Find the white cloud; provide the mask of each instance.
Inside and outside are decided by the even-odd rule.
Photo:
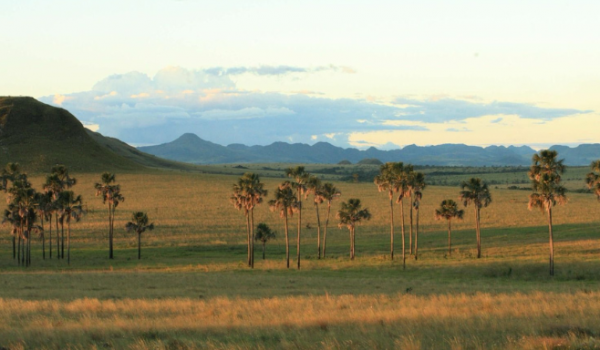
[[[204,119],[220,120],[233,119],[237,120],[246,119],[263,118],[269,116],[283,116],[296,114],[293,111],[285,107],[269,107],[265,109],[254,107],[249,107],[237,110],[231,110],[215,109],[195,114]]]
[[[152,78],[144,74],[135,72],[111,76],[99,82],[90,91],[44,97],[42,101],[62,106],[82,120],[98,125],[103,134],[119,138],[128,143],[153,144],[171,141],[186,132],[193,132],[206,139],[219,143],[267,144],[288,139],[297,142],[313,142],[321,138],[340,146],[361,145],[412,144],[466,143],[474,145],[540,143],[545,136],[552,142],[570,143],[580,140],[595,140],[591,134],[592,128],[582,128],[581,125],[595,125],[588,119],[599,115],[575,110],[542,108],[532,105],[503,102],[477,103],[458,99],[454,100],[442,95],[427,99],[397,98],[394,104],[371,102],[365,99],[335,99],[314,96],[303,90],[296,94],[239,90],[227,74],[218,74],[204,70],[188,70],[178,67],[168,67],[161,70]],[[286,66],[275,66],[261,72],[296,71]],[[322,70],[337,70],[336,66],[325,66]],[[538,138],[538,130],[545,130]]]

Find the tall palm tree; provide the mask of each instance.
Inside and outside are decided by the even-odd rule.
[[[245,173],[233,187],[233,194],[230,198],[236,208],[241,209],[243,208],[247,218],[248,239],[249,257],[248,261],[250,267],[254,268],[254,230],[253,211],[255,206],[261,204],[263,200],[263,197],[267,196],[268,191],[264,189],[264,185],[257,174],[251,173]]]
[[[17,253],[18,251],[20,255],[20,241],[21,237],[20,228],[20,218],[17,211],[15,206],[13,204],[9,204],[7,209],[4,210],[2,224],[9,223],[11,227],[10,233],[13,238],[13,258],[20,262],[17,258]],[[16,243],[17,237],[19,242],[19,249],[17,250]]]
[[[32,233],[35,231],[39,232],[39,228],[34,225],[37,219],[36,212],[35,213],[37,202],[36,203],[37,192],[31,186],[26,174],[20,174],[19,178],[14,180],[11,188],[8,190],[9,194],[8,200],[12,207],[17,212],[20,219],[19,230],[21,238],[23,241],[21,260],[22,265],[27,266],[31,265],[31,247]]]
[[[411,192],[411,188],[409,186],[410,174],[414,171],[413,166],[409,164],[405,165],[401,162],[397,163],[398,170],[396,174],[396,179],[394,183],[394,190],[398,193],[398,197],[396,203],[400,204],[401,229],[402,239],[402,249],[403,269],[406,268],[405,229],[404,201],[404,198],[408,196],[410,197]]]
[[[547,214],[549,233],[549,243],[550,253],[549,260],[550,268],[549,266],[550,275],[554,276],[554,253],[552,215],[552,206],[565,204],[567,200],[565,193],[566,189],[560,185],[561,177],[566,168],[562,160],[557,159],[558,153],[553,150],[542,150],[538,153],[534,154],[528,175],[532,183],[533,192],[529,197],[528,209],[538,208]]]
[[[290,266],[289,242],[288,227],[288,216],[293,216],[293,212],[297,210],[297,198],[292,189],[289,181],[285,181],[277,188],[274,195],[275,199],[269,201],[268,204],[271,210],[279,212],[280,217],[284,219],[284,223],[286,247],[286,256],[287,268],[291,267]]]
[[[463,181],[461,184],[461,191],[459,195],[459,198],[463,203],[466,206],[473,203],[475,213],[477,248],[477,258],[481,258],[481,242],[480,219],[480,212],[481,208],[486,207],[493,201],[487,185],[479,178],[472,178],[467,181]]]
[[[108,205],[109,235],[108,233],[109,240],[109,259],[114,259],[114,243],[113,245],[114,237],[114,222],[116,207],[125,200],[125,199],[121,193],[120,185],[114,184],[116,180],[116,175],[105,171],[101,176],[101,182],[95,184],[94,186],[96,190],[96,196],[102,196],[103,203]]]
[[[600,201],[600,160],[595,160],[590,165],[592,171],[586,175],[586,179],[585,180],[587,185],[589,189],[593,190],[594,193]]]
[[[371,215],[367,208],[362,209],[362,205],[359,199],[355,199],[351,198],[346,202],[341,202],[341,208],[337,215],[337,217],[340,221],[338,225],[340,228],[345,226],[349,229],[350,235],[350,257],[353,261],[355,257],[355,232],[356,224],[361,222],[363,220],[371,220]]]
[[[59,201],[62,215],[66,219],[67,225],[67,261],[70,266],[70,241],[71,231],[70,229],[71,219],[74,219],[76,223],[81,219],[84,214],[82,198],[80,195],[76,196],[73,191],[64,191],[60,193],[58,201]]]
[[[270,229],[270,228],[267,224],[263,223],[259,223],[256,230],[255,239],[256,241],[260,241],[262,244],[262,257],[264,261],[265,259],[265,250],[266,243],[270,240],[275,238],[276,237],[276,233]]]
[[[332,183],[324,183],[321,188],[320,195],[323,199],[323,200],[327,202],[327,213],[325,225],[324,229],[323,242],[323,257],[327,256],[326,255],[326,244],[327,232],[330,215],[331,209],[331,205],[332,201],[336,199],[337,197],[341,196],[341,191],[336,188]]]
[[[302,205],[302,196],[307,190],[307,182],[310,176],[309,172],[306,172],[304,166],[298,166],[286,169],[286,176],[293,178],[295,182],[292,182],[292,188],[296,190],[297,194],[298,202],[298,215],[297,238],[297,267],[299,270],[301,265],[300,260],[300,249],[301,227]]]
[[[44,191],[47,193],[52,193],[53,200],[57,201],[61,192],[74,186],[78,181],[74,178],[70,177],[69,172],[67,167],[61,164],[57,164],[51,168],[51,174],[46,178],[46,182],[43,186]],[[55,208],[55,212],[57,237],[57,256],[64,259],[64,216],[61,217],[59,208]],[[58,228],[59,222],[61,227],[60,240],[59,238]]]
[[[44,219],[51,218],[52,204],[52,196],[47,193],[36,193],[36,207],[38,216],[41,222],[42,231],[41,232],[43,258],[45,261],[46,255],[45,242]],[[50,236],[49,246],[51,251],[51,221],[50,224]]]
[[[406,189],[406,193],[402,197],[409,196],[409,252],[412,256],[413,252],[413,217],[414,199],[415,187],[414,189],[415,175],[416,173],[413,166],[410,164],[404,167],[404,178]]]
[[[144,212],[134,212],[132,215],[131,221],[125,225],[127,232],[136,232],[138,237],[138,260],[141,259],[141,234],[147,230],[150,231],[154,229],[154,224],[152,223],[148,224],[149,220],[147,214]]]
[[[374,182],[377,187],[379,192],[387,192],[389,197],[390,209],[390,255],[392,261],[394,258],[394,217],[393,200],[394,192],[398,190],[399,186],[398,185],[399,178],[403,170],[403,163],[388,162],[380,166],[380,174],[374,177]]]
[[[319,208],[319,204],[321,204],[325,201],[321,193],[322,183],[320,179],[316,176],[310,176],[307,183],[307,190],[305,196],[305,200],[311,192],[315,196],[313,201],[315,208],[316,212],[317,224],[317,241],[318,259],[322,258],[321,257],[321,226]]]
[[[251,266],[251,247],[250,238],[251,240],[250,220],[249,211],[247,202],[248,198],[245,194],[245,186],[243,180],[240,178],[237,183],[233,185],[233,192],[229,199],[234,206],[237,210],[243,210],[246,220],[247,242],[247,262],[248,266]]]
[[[59,213],[57,200],[60,193],[63,189],[63,185],[59,178],[57,174],[51,174],[46,177],[46,181],[43,185],[43,189],[45,193],[51,196],[53,201],[51,210],[55,217],[56,233],[56,252],[57,258],[61,259],[60,250],[59,221]],[[50,258],[52,258],[52,249],[50,246]],[[51,241],[51,237],[50,235],[50,243]],[[49,234],[51,235],[51,232]]]
[[[12,182],[17,178],[20,173],[20,167],[19,163],[8,162],[0,174],[0,189],[6,193],[8,189],[8,181]],[[18,235],[11,231],[12,233],[13,259],[16,259],[16,254],[17,253],[16,246],[16,242]]]
[[[420,172],[412,172],[409,185],[412,195],[412,206],[416,212],[416,227],[414,245],[414,252],[415,260],[418,260],[418,246],[419,224],[419,214],[420,202],[422,198],[424,190],[426,186],[425,179],[425,175]]]
[[[441,201],[440,208],[435,210],[434,216],[436,220],[447,220],[448,226],[448,256],[452,255],[451,254],[451,221],[454,219],[462,220],[464,215],[464,210],[458,208],[458,204],[454,201],[450,199]]]

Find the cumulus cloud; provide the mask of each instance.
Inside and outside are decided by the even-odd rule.
[[[229,76],[245,74],[253,74],[261,76],[276,76],[297,73],[316,73],[326,71],[339,72],[349,74],[353,74],[357,72],[353,69],[346,66],[337,66],[333,65],[321,66],[311,68],[283,65],[276,66],[263,65],[255,67],[233,67],[229,68],[219,67],[214,67],[203,70],[207,74],[215,76]]]
[[[431,122],[443,122],[453,120],[463,120],[474,117],[485,115],[518,115],[523,118],[544,120],[548,120],[578,113],[591,112],[572,109],[542,108],[531,104],[504,102],[479,103],[457,99],[451,99],[444,95],[438,95],[425,100],[421,100],[412,98],[398,97],[392,102],[396,105],[402,107],[402,115],[397,119],[408,120],[415,120]]]
[[[434,99],[398,98],[392,103],[379,103],[363,99],[333,99],[303,91],[285,93],[238,90],[230,76],[237,74],[292,74],[299,71],[319,71],[319,67],[310,69],[285,66],[263,66],[269,68],[255,69],[229,68],[190,70],[179,67],[170,67],[160,70],[153,78],[138,72],[113,75],[95,84],[91,90],[71,94],[42,97],[42,101],[64,107],[89,125],[97,125],[101,133],[134,144],[152,144],[168,142],[187,132],[192,132],[203,138],[220,144],[241,143],[251,145],[286,140],[310,143],[321,140],[341,146],[355,145],[359,147],[374,145],[389,147],[394,144],[425,144],[466,142],[470,144],[513,143],[515,133],[506,130],[525,130],[534,128],[542,123],[550,124],[571,115],[591,115],[578,110],[542,108],[532,105],[503,102],[481,103],[438,96]],[[492,137],[461,137],[469,131],[474,136],[493,134]],[[336,66],[324,66],[323,70],[344,70]],[[558,143],[562,138],[554,138]]]

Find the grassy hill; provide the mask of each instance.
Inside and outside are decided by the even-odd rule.
[[[30,97],[0,97],[0,166],[9,162],[19,162],[25,171],[32,172],[46,172],[55,164],[65,164],[74,172],[122,171],[132,172],[144,170],[148,167],[187,170],[191,169],[191,166],[161,159],[144,153],[115,139],[103,137],[84,128],[80,121],[65,109],[54,107],[40,102]]]

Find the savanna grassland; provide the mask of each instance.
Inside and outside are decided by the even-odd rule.
[[[108,260],[107,209],[93,191],[100,174],[71,174],[79,180],[73,191],[83,195],[87,214],[81,222],[72,224],[71,266],[64,260],[41,258],[41,244],[35,241],[31,268],[18,267],[14,261],[8,227],[4,226],[0,238],[0,347],[15,349],[43,348],[220,349],[322,348],[327,349],[587,349],[600,348],[600,204],[591,193],[568,192],[569,203],[554,210],[556,276],[548,276],[548,235],[546,217],[540,211],[527,211],[527,191],[506,189],[510,186],[524,186],[525,171],[479,173],[485,180],[498,179],[491,187],[493,203],[481,211],[483,258],[476,259],[473,207],[466,207],[465,220],[453,222],[451,257],[447,253],[447,223],[434,220],[433,213],[443,199],[458,199],[458,186],[430,186],[424,189],[420,212],[419,261],[408,256],[406,270],[402,269],[399,208],[395,205],[396,237],[394,262],[389,259],[389,204],[386,193],[380,193],[372,182],[353,183],[339,180],[348,174],[323,173],[325,178],[333,180],[343,195],[332,204],[336,211],[341,201],[359,197],[374,217],[358,227],[356,234],[356,260],[349,261],[348,229],[339,229],[333,215],[329,226],[326,258],[317,259],[315,207],[309,202],[304,203],[301,256],[302,270],[286,269],[282,220],[263,203],[255,211],[255,223],[264,222],[277,231],[277,239],[266,244],[266,260],[262,260],[258,243],[254,271],[246,267],[245,218],[228,200],[232,185],[242,171],[255,170],[264,175],[281,176],[280,165],[270,164],[251,169],[216,166],[204,170],[223,174],[164,172],[116,174],[126,200],[116,210],[115,260]],[[137,260],[137,238],[123,230],[133,211],[145,210],[157,229],[142,235],[142,260]],[[471,177],[443,167],[429,177],[445,184]],[[583,190],[584,167],[566,174],[566,186],[572,190]],[[283,178],[261,177],[271,194]],[[290,240],[294,242],[296,231],[296,216],[290,220]],[[39,189],[44,177],[32,176],[34,186]],[[295,244],[291,243],[291,255],[295,258]]]

